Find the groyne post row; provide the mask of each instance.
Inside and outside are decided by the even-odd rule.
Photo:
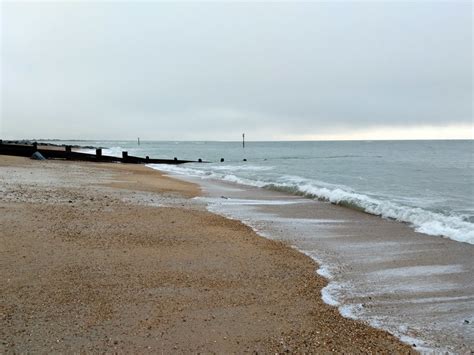
[[[153,159],[148,156],[144,158],[129,155],[127,151],[122,151],[122,157],[107,156],[102,154],[102,148],[96,148],[95,154],[84,153],[73,151],[71,145],[57,146],[44,146],[40,145],[36,142],[29,144],[7,143],[0,139],[0,155],[8,155],[30,157],[37,151],[47,159],[60,159],[99,162],[113,162],[137,164],[174,164],[193,163],[197,162],[202,163],[202,158],[197,161],[187,160],[179,160],[178,158],[170,159]]]

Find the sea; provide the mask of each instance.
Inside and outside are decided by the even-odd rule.
[[[175,141],[94,141],[58,142],[86,146],[104,147],[103,154],[121,156],[123,150],[134,156],[204,161],[179,165],[148,164],[148,167],[200,185],[204,194],[194,200],[214,213],[242,221],[264,237],[282,241],[312,258],[319,265],[316,271],[329,281],[317,297],[338,308],[343,316],[360,320],[390,332],[422,352],[474,353],[474,144],[472,140],[426,141],[350,141],[246,142],[245,147],[239,142]],[[94,153],[93,148],[82,151]]]
[[[222,142],[142,141],[139,146],[137,141],[97,141],[71,142],[76,144],[108,147],[103,154],[121,156],[122,151],[128,151],[129,155],[196,160],[201,159],[210,163],[194,163],[176,166],[171,165],[153,166],[163,171],[209,179],[223,180],[245,185],[280,191],[313,199],[324,200],[385,218],[407,223],[415,230],[429,235],[446,237],[459,242],[474,244],[474,140],[422,141],[344,141],[322,142],[309,141],[275,142],[246,142],[244,148],[242,142]]]

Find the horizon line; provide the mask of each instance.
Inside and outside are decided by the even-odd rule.
[[[294,139],[286,140],[245,140],[246,143],[252,142],[256,143],[289,142],[364,142],[379,141],[383,142],[398,141],[472,141],[474,138],[430,138],[408,139],[376,139],[314,139],[292,140]],[[14,139],[0,139],[0,141],[51,141],[68,141],[72,142],[74,141],[78,142],[85,141],[90,142],[97,141],[112,142],[117,141],[136,142],[138,139],[82,139],[36,138],[16,138]],[[204,142],[241,143],[243,140],[193,140],[189,139],[179,140],[173,139],[169,140],[159,139],[140,139],[140,142]]]

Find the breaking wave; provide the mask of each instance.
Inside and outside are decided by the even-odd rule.
[[[236,172],[240,170],[236,167],[208,170],[204,170],[187,167],[151,164],[151,168],[171,173],[180,174],[207,179],[217,179],[239,184],[269,189],[320,200],[362,211],[374,215],[399,221],[410,224],[418,232],[435,236],[442,236],[456,241],[474,244],[474,224],[458,215],[447,215],[417,207],[403,205],[385,198],[359,193],[345,186],[340,186],[296,176],[281,176],[271,180],[263,180],[239,177],[229,172]]]
[[[102,153],[103,155],[108,156],[121,157],[122,155],[122,151],[127,151],[127,149],[117,146],[116,147],[104,148],[103,147]],[[80,152],[90,154],[96,154],[96,150],[94,149],[90,149],[84,148],[79,150]]]

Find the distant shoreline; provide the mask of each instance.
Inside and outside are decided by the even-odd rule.
[[[39,146],[50,147],[64,147],[69,146],[69,144],[57,144],[48,142],[51,140],[2,140],[3,143],[8,144],[27,145],[31,145],[36,142]],[[107,147],[92,146],[76,145],[70,145],[72,148],[81,149],[95,149],[99,148],[106,149]],[[61,140],[52,140],[55,141],[63,141]]]

